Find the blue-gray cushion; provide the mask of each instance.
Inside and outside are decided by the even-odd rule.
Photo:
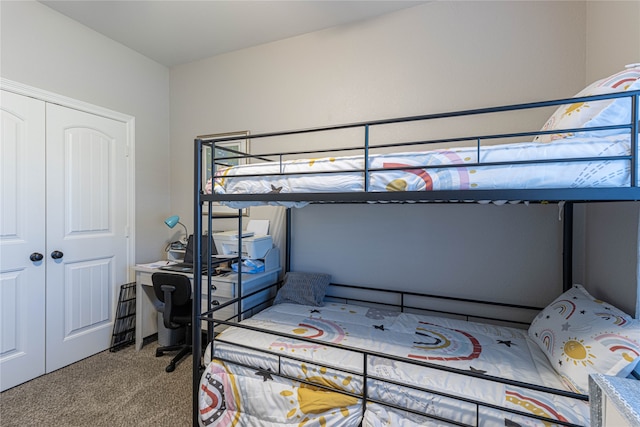
[[[296,272],[289,272],[285,275],[284,284],[280,289],[275,299],[274,304],[287,303],[291,303],[316,306],[324,306],[323,300],[331,278],[330,274],[318,273]]]

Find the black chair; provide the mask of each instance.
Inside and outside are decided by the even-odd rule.
[[[186,276],[181,274],[177,274],[159,272],[152,274],[152,281],[155,295],[165,305],[162,314],[165,328],[173,329],[186,328],[185,344],[165,346],[157,348],[156,353],[156,357],[160,357],[167,351],[179,351],[166,368],[166,372],[173,372],[177,362],[187,355],[192,354],[191,337],[192,311],[192,292],[190,279]]]

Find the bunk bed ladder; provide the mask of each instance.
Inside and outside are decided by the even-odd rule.
[[[203,373],[202,360],[202,336],[201,327],[195,326],[201,324],[202,314],[202,274],[193,274],[193,285],[192,326],[193,365],[192,370],[192,389],[193,397],[192,402],[193,426],[199,425],[199,401],[198,397],[199,389],[199,379]],[[195,142],[194,171],[194,188],[199,189],[194,195],[194,237],[194,254],[202,254],[202,249],[203,223],[202,224],[203,203],[207,203],[209,214],[212,210],[212,201],[202,201],[202,161],[204,141],[198,138]],[[235,296],[238,300],[236,321],[240,321],[242,317],[241,303],[242,299],[242,243],[243,218],[242,209],[239,209],[236,214],[220,215],[215,218],[237,218],[238,222],[238,265],[236,286],[237,291]],[[208,263],[208,271],[211,271],[211,249],[214,244],[212,231],[213,227],[212,215],[207,216],[207,234],[209,251],[207,255]],[[212,304],[212,280],[211,275],[207,273],[207,312]],[[194,272],[203,270],[202,260],[200,256],[194,256]],[[207,342],[211,341],[214,323],[208,320],[207,333]],[[211,145],[212,156],[212,162],[215,162],[215,143]]]

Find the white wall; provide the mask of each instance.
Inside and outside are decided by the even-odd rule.
[[[588,52],[586,66],[586,77],[585,85],[616,72],[622,69],[625,64],[640,62],[640,1],[587,1],[587,23],[586,51]]]
[[[585,278],[584,285],[595,297],[608,301],[615,301],[615,304],[626,312],[640,317],[640,241],[638,234],[640,219],[640,202],[593,204],[586,207],[585,214],[584,244],[585,252],[583,268]],[[621,70],[627,64],[640,62],[640,1],[616,1],[598,2],[588,1],[587,6],[586,46],[587,54],[585,85]]]
[[[191,161],[193,138],[197,135],[240,130],[256,133],[340,123],[546,99],[578,92],[585,81],[585,30],[586,10],[584,2],[433,2],[360,23],[337,27],[173,68],[171,72],[171,124],[172,170],[186,170]],[[295,212],[294,234],[295,240],[294,268],[329,270],[337,281],[395,287],[400,285],[418,288],[425,284],[434,291],[471,292],[478,296],[496,295],[514,303],[530,297],[543,305],[561,291],[557,207],[436,206],[393,206],[311,206]],[[186,216],[192,173],[186,173],[172,181],[172,206]],[[521,242],[518,255],[507,243],[517,240],[519,227],[513,225],[524,219],[535,239]],[[531,129],[540,129],[549,113],[538,113],[524,122]],[[376,268],[360,269],[364,261],[374,260]],[[531,273],[539,271],[537,283],[523,269]],[[252,208],[251,213],[268,216],[263,210]],[[317,256],[321,249],[329,250],[327,257]],[[393,259],[409,256],[403,264]]]
[[[585,287],[596,297],[606,301],[616,301],[616,305],[628,313],[640,313],[637,309],[636,303],[638,294],[637,289],[637,269],[640,261],[638,242],[638,224],[640,220],[640,202],[629,202],[627,203],[608,203],[592,204],[587,211],[587,226],[585,247],[587,248],[585,260]]]
[[[0,6],[1,31],[0,60],[0,74],[4,78],[134,116],[136,120],[135,148],[136,168],[136,262],[155,261],[165,254],[161,251],[170,233],[162,221],[171,213],[169,203],[169,153],[168,146],[169,124],[169,69],[101,35],[37,2],[30,1],[16,2],[1,1]]]
[[[343,206],[314,205],[293,212],[294,233],[292,238],[293,254],[292,261],[296,269],[303,271],[318,271],[330,273],[334,282],[364,285],[377,284],[389,289],[412,289],[455,296],[545,306],[549,295],[557,294],[561,272],[562,241],[560,237],[562,224],[558,219],[558,208],[554,205],[528,205],[505,206],[470,204],[463,206],[441,203],[426,205],[357,205],[346,214]]]

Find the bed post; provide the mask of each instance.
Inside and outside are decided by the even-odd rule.
[[[563,292],[565,292],[571,288],[573,284],[572,272],[573,258],[573,202],[566,202],[563,209],[564,210],[563,221]]]
[[[202,278],[200,274],[193,274],[193,293],[196,297],[192,298],[192,363],[192,406],[193,426],[199,425],[198,418],[199,413],[198,396],[199,381],[201,373],[201,327],[200,322],[201,308],[201,298]],[[202,222],[201,188],[202,186],[202,139],[195,139],[194,186],[194,203],[193,207],[194,221],[194,254],[201,254]],[[194,272],[201,271],[201,256],[194,256]]]
[[[285,273],[290,271],[291,263],[291,207],[286,209],[285,240]]]

